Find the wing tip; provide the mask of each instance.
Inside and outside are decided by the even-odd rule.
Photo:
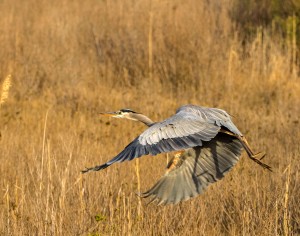
[[[97,171],[105,169],[109,166],[106,162],[105,164],[102,165],[89,168],[85,168],[87,169],[81,171],[82,174],[84,174],[91,171]]]

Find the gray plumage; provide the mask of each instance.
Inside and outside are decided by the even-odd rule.
[[[203,192],[209,184],[213,183],[222,178],[236,163],[240,158],[242,147],[246,150],[249,157],[254,161],[265,168],[271,170],[269,166],[256,159],[256,156],[252,151],[246,139],[232,121],[230,116],[223,110],[215,108],[209,108],[192,105],[186,105],[179,108],[173,116],[161,122],[154,122],[146,116],[128,109],[123,109],[117,112],[101,113],[101,114],[119,118],[125,118],[142,122],[149,127],[129,144],[119,154],[109,161],[104,164],[87,169],[81,172],[97,171],[106,168],[115,163],[140,157],[144,155],[155,155],[162,153],[176,151],[180,151],[180,154],[175,156],[169,164],[165,175],[149,190],[141,195],[143,197],[150,197],[152,202],[157,200],[159,204],[175,204],[195,196]]]
[[[178,162],[171,171],[167,171],[151,189],[139,195],[145,198],[149,197],[151,202],[156,201],[159,205],[172,204],[177,204],[178,202],[185,201],[198,195],[204,192],[209,185],[223,178],[226,173],[237,163],[241,155],[241,152],[243,147],[239,140],[226,134],[219,133],[218,135],[209,142],[204,142],[202,147],[197,147],[187,150],[182,156]]]
[[[116,162],[122,162],[126,160],[131,160],[146,155],[156,155],[160,153],[182,150],[198,146],[202,146],[202,141],[208,141],[217,135],[222,126],[237,135],[242,135],[241,133],[233,123],[229,115],[224,111],[220,109],[201,107],[193,105],[187,105],[179,108],[176,112],[176,114],[161,122],[151,124],[151,126],[129,144],[124,150],[111,160],[104,164],[93,168],[96,171],[106,168]],[[129,113],[133,115],[138,113]]]

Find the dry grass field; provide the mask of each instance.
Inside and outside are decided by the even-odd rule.
[[[256,35],[242,43],[232,21],[227,14],[234,1],[228,0],[217,3],[193,0],[158,1],[108,0],[66,1],[2,0],[0,4],[1,15],[0,22],[0,83],[11,73],[11,87],[7,99],[0,108],[0,235],[222,235],[300,235],[300,165],[299,161],[300,145],[300,89],[299,62],[297,58],[296,37],[283,38],[264,28],[258,29]],[[179,106],[184,104],[194,104],[224,109],[234,116],[234,121],[247,138],[255,151],[265,151],[267,155],[264,161],[273,167],[274,173],[266,171],[246,157],[245,151],[240,161],[223,180],[209,187],[205,193],[191,200],[172,206],[147,205],[147,200],[140,200],[134,192],[148,190],[164,172],[168,155],[148,156],[139,159],[139,171],[136,160],[114,165],[103,171],[83,175],[79,172],[84,168],[100,164],[112,158],[146,127],[141,124],[124,120],[100,118],[98,112],[129,108],[141,112],[158,121],[172,115]]]

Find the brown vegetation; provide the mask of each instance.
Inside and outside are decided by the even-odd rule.
[[[254,40],[241,43],[233,24],[227,13],[232,4],[232,0],[227,0],[213,4],[208,1],[133,1],[129,0],[103,1],[98,0],[78,1],[35,1],[5,0],[0,2],[1,15],[0,22],[0,78],[4,79],[8,74],[12,74],[13,82],[8,99],[0,108],[0,186],[0,235],[295,235],[300,234],[299,146],[300,82],[294,36],[288,41],[259,29]],[[254,150],[267,152],[265,162],[273,167],[274,173],[266,171],[243,155],[242,159],[224,179],[210,187],[204,194],[194,199],[175,206],[159,207],[141,202],[135,194],[141,184],[142,191],[148,189],[164,171],[167,155],[140,158],[138,169],[135,161],[114,165],[104,171],[83,175],[79,172],[85,167],[102,163],[115,155],[145,127],[141,124],[123,120],[106,120],[99,117],[98,112],[129,108],[142,112],[155,120],[161,120],[173,114],[178,106],[188,103],[223,108],[235,117],[234,122],[247,137]],[[140,183],[137,177],[136,170],[140,173]]]

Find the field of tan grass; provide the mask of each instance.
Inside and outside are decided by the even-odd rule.
[[[256,37],[242,43],[232,22],[227,13],[234,1],[228,0],[219,3],[191,0],[161,1],[149,0],[135,1],[109,0],[66,1],[2,0],[0,4],[1,13],[0,24],[0,82],[11,74],[11,86],[8,97],[0,108],[0,235],[300,235],[300,211],[299,140],[300,88],[299,63],[296,59],[296,43],[294,38],[282,39],[272,32],[264,29],[257,30]],[[146,128],[141,124],[124,120],[100,118],[98,112],[129,108],[141,112],[158,121],[171,116],[180,105],[189,104],[223,108],[234,116],[234,121],[247,138],[254,150],[267,152],[265,162],[273,167],[274,172],[270,173],[248,159],[244,151],[240,161],[224,179],[208,188],[204,195],[173,206],[157,206],[140,200],[135,194],[139,189],[135,161],[114,165],[103,171],[81,175],[81,169],[103,163],[118,154],[129,142]],[[139,159],[139,168],[141,191],[148,190],[164,172],[167,160],[166,153],[154,157],[148,156]]]

